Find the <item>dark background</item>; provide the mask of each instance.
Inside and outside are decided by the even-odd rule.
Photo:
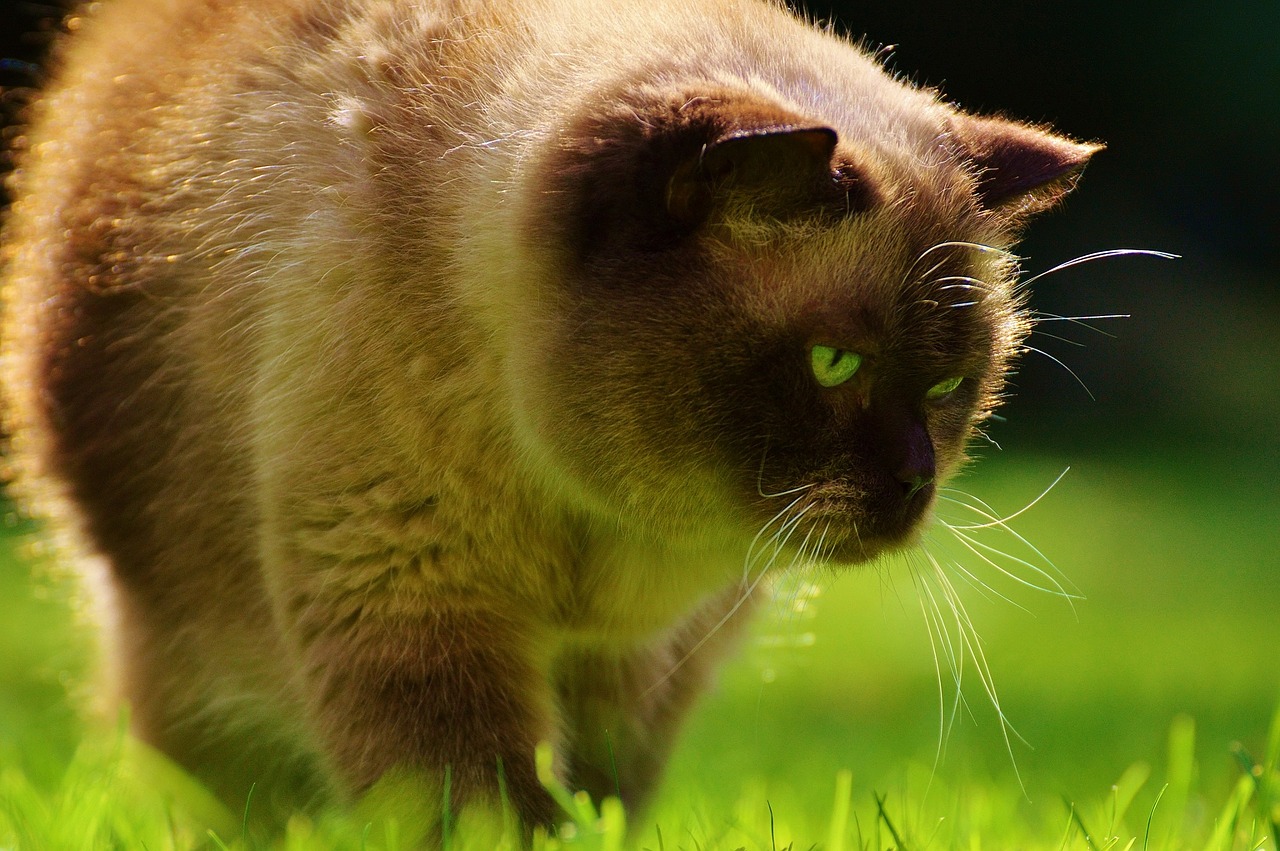
[[[1096,322],[1113,338],[1061,322],[1046,325],[1031,343],[1071,367],[1095,398],[1051,358],[1031,354],[1016,379],[1018,399],[1004,411],[1010,421],[993,430],[1000,443],[1034,445],[1047,442],[1205,444],[1245,453],[1267,453],[1280,439],[1280,100],[1280,3],[1082,0],[1071,4],[1000,2],[827,3],[811,0],[808,12],[876,48],[896,44],[888,67],[924,85],[935,86],[964,108],[1051,123],[1074,137],[1108,143],[1065,208],[1035,222],[1021,250],[1031,274],[1079,255],[1111,248],[1159,249],[1183,255],[1175,263],[1143,258],[1110,259],[1050,276],[1035,286],[1035,307],[1064,315],[1128,314],[1131,318]],[[0,0],[0,99],[10,139],[18,135],[12,119],[38,79],[36,68],[67,2]]]
[[[1082,0],[1071,4],[1008,2],[811,3],[814,16],[834,15],[841,27],[875,45],[897,44],[890,67],[937,87],[965,108],[1048,122],[1077,138],[1105,141],[1109,147],[1092,162],[1076,195],[1060,210],[1034,224],[1021,250],[1032,273],[1083,253],[1110,248],[1156,248],[1183,255],[1176,263],[1136,258],[1107,260],[1049,277],[1035,287],[1034,305],[1057,314],[1130,314],[1132,318],[1097,323],[1116,340],[1057,323],[1044,329],[1086,344],[1082,349],[1038,334],[1031,342],[1069,364],[1098,398],[1095,403],[1063,369],[1034,354],[1026,360],[1018,380],[1020,398],[1007,408],[1006,442],[1029,438],[1196,444],[1274,456],[1280,432],[1280,23],[1280,3]]]

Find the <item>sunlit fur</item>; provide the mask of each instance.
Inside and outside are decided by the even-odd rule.
[[[945,479],[964,463],[966,443],[1001,399],[1005,375],[1032,325],[1010,249],[1028,217],[1060,199],[1096,148],[1009,120],[976,118],[887,74],[860,50],[766,2],[669,0],[113,0],[79,23],[46,98],[34,109],[5,245],[4,387],[20,490],[105,580],[116,682],[137,730],[239,805],[253,783],[258,810],[358,794],[394,765],[450,776],[455,801],[495,801],[500,784],[526,825],[554,821],[554,806],[534,775],[533,746],[549,740],[568,783],[640,807],[652,792],[683,716],[734,644],[769,575],[812,561],[853,565],[918,541]],[[925,591],[941,654],[982,653],[941,569]],[[806,346],[856,346],[864,366],[838,389],[813,383]],[[927,388],[961,374],[966,380],[950,398],[924,404]]]

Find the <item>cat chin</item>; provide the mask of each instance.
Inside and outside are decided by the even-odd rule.
[[[906,535],[891,538],[852,536],[834,543],[828,542],[823,545],[822,561],[829,566],[838,569],[859,567],[889,554],[910,548],[918,542],[919,530],[914,528]]]
[[[810,504],[802,527],[791,537],[803,543],[797,548],[805,550],[817,560],[831,565],[852,567],[867,563],[890,553],[910,548],[918,543],[924,529],[930,522],[934,501],[931,493],[919,499],[908,500],[889,507],[882,506],[877,510],[869,510],[865,500],[832,497],[816,500]]]

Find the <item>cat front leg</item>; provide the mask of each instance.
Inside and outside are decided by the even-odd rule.
[[[596,802],[607,796],[619,796],[633,817],[643,812],[652,800],[680,728],[699,697],[710,686],[719,663],[738,646],[757,604],[755,592],[734,585],[699,608],[682,622],[638,647],[591,647],[568,651],[558,660],[556,680],[567,725],[566,751],[571,784],[587,791]]]
[[[449,788],[449,800],[439,802],[453,812],[478,804],[497,813],[503,793],[526,829],[553,823],[554,802],[535,777],[534,752],[538,742],[553,740],[555,732],[550,694],[544,674],[528,650],[535,635],[529,625],[491,607],[441,601],[427,610],[397,615],[354,613],[308,632],[300,642],[309,718],[331,773],[345,792],[358,795],[393,768],[421,775],[430,790]],[[428,811],[440,811],[427,801]]]

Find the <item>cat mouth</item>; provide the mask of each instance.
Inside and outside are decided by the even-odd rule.
[[[867,562],[887,553],[914,545],[927,522],[934,499],[935,489],[932,484],[905,492],[885,488],[883,493],[870,492],[840,483],[816,487],[795,507],[796,530],[790,537],[796,548],[820,561],[844,565],[854,565]]]

